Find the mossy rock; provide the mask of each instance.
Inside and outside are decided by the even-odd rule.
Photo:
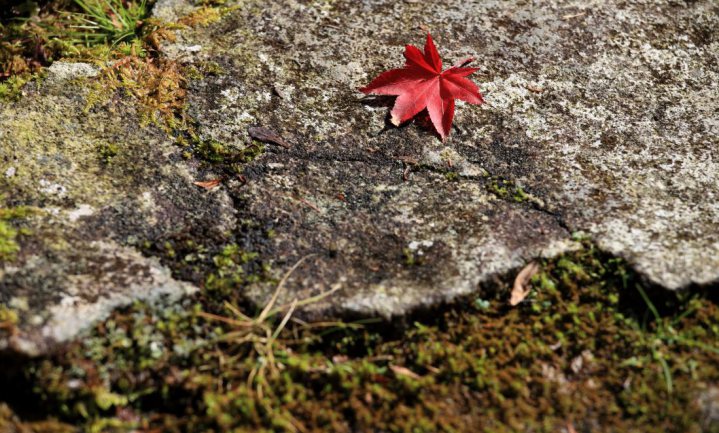
[[[672,290],[719,281],[719,230],[717,146],[716,38],[710,37],[719,22],[712,2],[699,1],[682,8],[669,1],[650,4],[610,2],[591,8],[545,4],[529,7],[521,2],[446,2],[428,12],[424,2],[243,2],[219,22],[182,31],[176,41],[165,45],[166,55],[188,64],[218,64],[224,72],[191,80],[188,91],[189,108],[201,137],[243,149],[251,142],[246,128],[258,124],[279,133],[292,147],[269,146],[267,152],[243,168],[247,183],[229,191],[243,202],[242,216],[275,233],[271,242],[262,244],[261,255],[272,262],[276,281],[303,256],[314,255],[291,275],[282,298],[286,302],[338,289],[331,299],[313,306],[313,315],[350,314],[394,316],[496,285],[533,257],[572,250],[571,233],[584,232],[604,250],[625,259],[649,282]],[[447,65],[470,54],[482,70],[474,76],[487,100],[481,107],[458,105],[451,139],[442,142],[419,122],[398,128],[387,128],[386,117],[391,100],[363,98],[357,90],[384,69],[400,67],[405,43],[421,44],[429,28]],[[254,286],[248,293],[261,306],[275,288],[269,283]],[[158,1],[157,10],[167,13],[183,1]],[[407,266],[407,253],[414,245],[413,266]]]
[[[288,277],[278,303],[334,293],[296,314],[317,317],[357,315],[393,317],[485,290],[504,288],[519,268],[532,258],[555,256],[577,248],[571,234],[584,232],[602,249],[622,258],[647,281],[672,290],[719,281],[718,185],[716,161],[717,41],[712,35],[719,22],[712,2],[632,4],[609,2],[590,8],[544,4],[528,9],[522,2],[446,2],[429,14],[422,2],[256,1],[230,2],[217,11],[182,0],[159,0],[155,15],[172,20],[193,16],[160,51],[170,70],[148,60],[134,59],[138,76],[115,74],[113,86],[104,86],[116,67],[100,74],[90,65],[55,63],[44,81],[27,83],[0,105],[0,186],[9,192],[3,199],[3,208],[33,207],[37,215],[4,221],[3,240],[10,254],[3,264],[2,303],[29,307],[19,313],[19,331],[3,345],[35,354],[76,332],[53,334],[52,306],[90,305],[97,313],[79,315],[82,326],[103,316],[113,306],[165,292],[179,294],[205,282],[208,273],[184,259],[199,245],[215,254],[231,243],[257,254],[264,277],[245,279],[231,287],[261,307],[284,275]],[[480,107],[459,105],[451,138],[444,143],[419,122],[397,128],[386,128],[387,99],[362,99],[357,89],[383,70],[400,66],[405,43],[421,44],[429,28],[447,64],[471,54],[482,69],[475,77],[488,102]],[[246,131],[257,124],[275,132],[290,146],[259,145]],[[162,97],[143,87],[142,74],[151,77]],[[121,257],[116,267],[107,270],[108,257]],[[306,261],[289,276],[290,267],[306,256]],[[189,82],[177,77],[182,66]]]
[[[94,82],[100,78],[96,69],[88,64],[55,63],[50,69],[46,80],[23,87],[24,96],[16,101],[0,103],[0,173],[0,188],[4,193],[0,206],[0,244],[2,248],[0,275],[0,304],[13,310],[17,317],[14,330],[4,330],[0,336],[0,349],[39,354],[71,338],[95,321],[104,317],[115,307],[140,299],[176,298],[197,289],[193,284],[175,280],[158,259],[141,255],[142,246],[175,234],[222,239],[234,224],[234,211],[221,191],[210,193],[193,184],[195,173],[182,157],[181,150],[165,132],[154,126],[141,126],[136,106],[119,91],[111,95],[112,103],[96,104],[88,111],[87,100]]]

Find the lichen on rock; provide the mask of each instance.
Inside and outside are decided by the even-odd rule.
[[[135,59],[138,73],[148,72],[158,85],[168,84],[172,99],[155,98],[135,76],[125,77],[132,86],[104,86],[92,65],[55,63],[44,80],[27,84],[20,100],[0,102],[0,185],[5,192],[2,208],[33,207],[39,213],[5,222],[17,251],[3,263],[0,303],[17,313],[19,334],[37,351],[71,335],[42,331],[59,314],[52,308],[79,297],[89,306],[102,299],[101,313],[87,315],[88,323],[114,306],[162,292],[180,293],[208,277],[185,269],[185,262],[168,248],[161,266],[146,245],[163,244],[176,237],[203,241],[216,252],[232,243],[259,254],[270,276],[233,285],[258,306],[264,304],[291,267],[305,256],[311,256],[290,276],[278,303],[334,291],[333,295],[302,310],[306,316],[355,315],[393,317],[502,285],[528,260],[560,254],[576,248],[571,234],[582,231],[604,250],[624,259],[650,283],[674,290],[719,282],[718,133],[716,6],[711,2],[606,2],[591,6],[550,3],[449,1],[429,14],[422,2],[326,1],[240,1],[220,11],[202,9],[185,0],[160,0],[155,7],[156,18],[180,21],[195,13],[161,48],[162,59],[176,76],[183,70],[188,79],[164,81],[160,63]],[[387,99],[362,99],[357,90],[378,72],[401,65],[403,45],[420,42],[429,28],[448,62],[471,55],[482,69],[476,77],[487,103],[479,108],[459,104],[451,139],[444,144],[418,122],[398,128],[386,128]],[[291,145],[260,144],[246,133],[249,126],[267,127]],[[121,258],[129,275],[101,266],[110,257]],[[157,128],[155,113],[166,108],[167,128]],[[192,184],[196,180],[219,182],[211,191]],[[193,126],[178,129],[174,114]]]
[[[10,234],[15,247],[12,255],[3,255],[0,271],[0,304],[14,311],[17,317],[14,330],[0,333],[0,350],[11,350],[33,355],[42,353],[71,338],[116,307],[141,299],[183,296],[198,289],[192,284],[174,279],[167,268],[156,259],[141,255],[142,243],[157,241],[177,232],[214,231],[220,239],[234,223],[234,211],[223,193],[208,194],[193,185],[192,167],[182,163],[181,148],[155,126],[139,127],[137,108],[120,94],[114,94],[112,101],[86,111],[87,99],[97,70],[89,65],[54,63],[43,82],[26,85],[24,97],[17,101],[0,104],[0,170],[0,188],[4,193],[0,207],[13,218],[3,218],[4,238]],[[12,209],[30,209],[22,218]]]
[[[277,278],[305,254],[317,255],[291,277],[286,302],[341,287],[333,300],[314,306],[318,314],[343,311],[391,316],[477,290],[545,251],[563,252],[572,247],[570,233],[584,231],[604,250],[626,259],[648,282],[671,289],[714,284],[719,280],[719,218],[716,157],[717,145],[717,40],[710,35],[719,22],[711,1],[680,6],[668,1],[649,4],[610,2],[592,7],[548,4],[529,6],[520,2],[445,3],[428,15],[422,2],[248,2],[216,24],[184,31],[166,52],[185,63],[212,62],[221,65],[224,73],[191,81],[188,92],[189,108],[201,136],[241,148],[251,143],[245,129],[252,124],[271,128],[296,145],[290,149],[274,148],[244,168],[248,183],[231,192],[243,198],[242,213],[271,227],[278,236],[261,252],[273,262]],[[420,124],[385,130],[386,102],[361,100],[357,90],[380,70],[400,66],[403,44],[419,42],[428,28],[439,42],[447,62],[472,54],[483,71],[477,78],[488,102],[480,108],[460,105],[448,151]],[[408,244],[431,242],[419,261],[405,257]],[[251,296],[261,305],[273,290],[270,284],[250,289]],[[504,179],[514,187],[512,197],[492,179]],[[181,47],[200,47],[191,53]]]

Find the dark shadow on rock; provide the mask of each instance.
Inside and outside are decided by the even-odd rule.
[[[360,104],[370,107],[386,107],[388,110],[385,119],[385,126],[375,135],[380,135],[391,129],[403,129],[413,123],[425,131],[433,135],[441,140],[441,137],[433,125],[426,109],[422,111],[409,120],[397,126],[391,122],[391,118],[390,111],[396,100],[396,96],[380,95],[379,96],[371,95],[365,97],[360,100]],[[455,126],[455,129],[461,134],[461,130]]]
[[[394,128],[402,128],[407,125],[395,126],[390,120],[390,111],[393,106],[397,96],[383,95],[368,95],[359,100],[361,104],[370,107],[379,108],[384,107],[388,109],[385,116],[383,128],[374,135],[380,135]]]
[[[378,108],[381,107],[391,108],[393,106],[397,96],[385,95],[369,95],[360,99],[361,104],[366,106]]]

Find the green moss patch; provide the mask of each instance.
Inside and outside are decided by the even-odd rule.
[[[249,271],[258,258],[232,244],[213,257],[214,268],[201,295],[178,306],[159,310],[140,303],[119,313],[57,357],[35,363],[24,372],[46,412],[93,431],[124,431],[129,428],[160,428],[164,431],[334,431],[449,432],[556,431],[569,425],[578,431],[704,431],[713,428],[701,406],[702,397],[719,379],[719,307],[700,292],[678,296],[644,288],[621,260],[605,256],[586,243],[581,251],[542,263],[542,271],[533,278],[531,295],[515,309],[508,306],[506,294],[467,300],[432,316],[420,316],[400,333],[354,323],[309,323],[289,321],[270,343],[271,351],[262,353],[251,349],[259,340],[237,337],[261,312],[236,309],[233,304],[241,299],[236,291],[250,279],[266,277]],[[287,308],[266,321],[268,330],[280,329]]]
[[[29,230],[23,227],[17,227],[16,221],[28,217],[32,212],[31,208],[20,206],[22,207],[0,208],[0,262],[5,261],[9,261],[15,258],[15,256],[20,250],[17,240],[18,236],[31,234]]]

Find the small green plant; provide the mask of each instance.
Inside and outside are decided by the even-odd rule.
[[[644,289],[639,284],[635,287],[646,304],[654,322],[654,332],[649,334],[650,346],[652,353],[652,359],[656,360],[662,368],[667,394],[671,396],[674,389],[674,382],[671,369],[668,363],[664,352],[671,352],[672,346],[676,344],[683,345],[689,348],[695,348],[715,353],[719,353],[719,348],[710,344],[706,344],[693,338],[684,336],[676,327],[682,319],[693,314],[698,306],[688,301],[686,310],[675,317],[671,317],[665,318],[661,316],[658,310]],[[645,333],[648,327],[645,322],[641,328]]]
[[[71,22],[70,28],[75,30],[69,32],[68,36],[72,38],[75,43],[91,46],[105,44],[115,46],[123,42],[128,42],[137,37],[144,18],[147,13],[147,7],[146,0],[124,2],[123,0],[73,0],[84,11],[80,13],[68,13],[67,16]]]

